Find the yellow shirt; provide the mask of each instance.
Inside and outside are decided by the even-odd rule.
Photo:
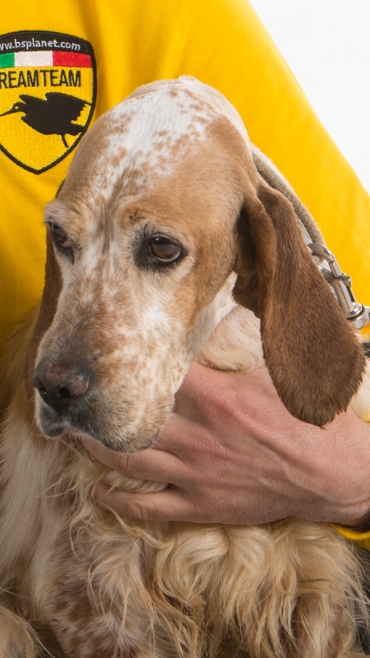
[[[1,303],[0,346],[15,324],[39,300],[42,291],[45,250],[44,244],[43,207],[54,195],[65,175],[76,145],[89,123],[141,85],[155,80],[189,74],[219,89],[237,108],[244,120],[252,141],[275,162],[318,222],[330,249],[335,253],[343,270],[352,276],[354,290],[359,302],[370,304],[367,282],[370,276],[370,198],[317,119],[302,91],[247,0],[67,0],[45,3],[34,0],[14,0],[2,7],[0,45],[0,176],[1,185],[0,298]]]

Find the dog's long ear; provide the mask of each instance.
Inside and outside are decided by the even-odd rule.
[[[34,392],[34,388],[32,385],[32,379],[38,347],[43,336],[46,332],[54,319],[55,314],[62,283],[60,270],[56,259],[53,245],[49,233],[47,233],[47,256],[45,270],[45,285],[39,311],[33,335],[30,342],[26,359],[26,387],[28,396],[32,396]]]
[[[256,193],[250,189],[238,221],[238,252],[235,268],[238,276],[234,290],[234,297],[238,303],[253,310],[261,319],[261,332],[266,364],[278,393],[290,413],[301,420],[320,426],[330,422],[336,414],[346,409],[361,381],[365,363],[360,345],[350,324],[344,317],[330,288],[313,262],[304,241],[291,204],[281,193],[274,190],[261,180]]]

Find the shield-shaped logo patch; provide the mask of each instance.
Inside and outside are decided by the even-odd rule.
[[[0,36],[0,148],[6,155],[23,168],[38,174],[54,166],[74,149],[89,125],[94,111],[96,95],[96,67],[94,53],[90,43],[74,36],[53,32],[39,31],[24,31]]]

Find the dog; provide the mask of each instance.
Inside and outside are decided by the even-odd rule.
[[[174,405],[174,397],[193,359],[211,367],[244,372],[265,362],[279,395],[289,411],[299,419],[323,427],[352,402],[361,417],[370,409],[369,379],[360,343],[308,251],[293,207],[286,197],[267,183],[254,164],[262,157],[250,144],[245,127],[235,109],[217,91],[190,77],[143,86],[99,119],[82,140],[58,196],[46,207],[47,251],[45,287],[40,307],[17,333],[8,357],[4,404],[8,408],[1,435],[0,608],[0,658],[32,658],[43,654],[71,658],[353,658],[362,654],[355,635],[358,617],[367,622],[367,599],[363,592],[361,566],[352,545],[327,525],[292,519],[256,527],[242,527],[124,520],[94,504],[94,489],[100,481],[126,490],[159,491],[167,485],[125,477],[96,462],[83,448],[80,438],[88,434],[116,451],[131,452],[150,447]]]

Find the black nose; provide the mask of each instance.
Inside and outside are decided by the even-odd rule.
[[[46,363],[37,365],[32,381],[33,385],[39,392],[44,402],[56,411],[62,413],[86,394],[91,384],[92,378],[91,372],[84,366],[74,364],[70,366]]]

